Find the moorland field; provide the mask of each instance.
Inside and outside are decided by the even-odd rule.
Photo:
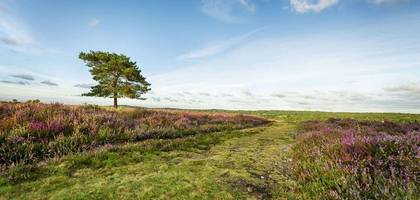
[[[117,109],[92,105],[72,106],[32,102],[28,103],[0,103],[0,199],[418,199],[420,195],[419,173],[420,145],[420,115],[388,113],[344,113],[281,111],[235,111],[150,109],[121,107]]]

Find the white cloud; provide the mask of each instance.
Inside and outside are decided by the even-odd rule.
[[[407,1],[409,0],[369,0],[369,2],[376,4],[389,4],[402,3]]]
[[[36,79],[31,75],[27,74],[14,74],[16,75],[12,75],[12,77],[18,78],[20,79],[27,80],[31,81]]]
[[[99,25],[101,21],[99,19],[93,18],[95,19],[91,19],[88,24],[89,27],[93,28]]]
[[[228,39],[208,46],[203,48],[186,53],[182,55],[178,56],[179,59],[186,60],[200,59],[210,57],[226,51],[230,49],[239,45],[248,39],[253,35],[258,32],[262,30],[264,28],[260,28],[250,32],[234,37]]]
[[[74,87],[85,89],[89,89],[93,87],[94,86],[96,85],[92,83],[78,83],[80,84],[75,84]]]
[[[398,85],[397,86],[389,87],[384,88],[384,90],[388,92],[401,93],[407,93],[420,95],[420,83],[410,82],[407,83]]]
[[[347,30],[342,30],[323,35],[316,32],[312,34],[298,34],[288,37],[282,37],[280,32],[277,37],[263,37],[245,41],[214,56],[201,57],[201,62],[150,77],[156,96],[175,96],[174,91],[191,91],[194,95],[189,98],[195,98],[204,102],[201,108],[250,109],[310,109],[334,111],[385,111],[420,112],[419,104],[420,100],[413,99],[412,95],[402,94],[396,94],[383,90],[384,86],[396,85],[395,81],[406,80],[419,81],[418,77],[420,61],[418,52],[420,39],[416,35],[404,37],[404,40],[395,39],[395,34],[407,25],[396,25],[353,28],[350,35]],[[174,107],[180,107],[191,108],[191,105],[184,104],[180,101],[171,105]],[[403,86],[407,90],[418,90],[416,85]],[[198,95],[203,92],[210,93],[214,98]],[[381,30],[382,35],[372,34],[372,29],[376,31]],[[274,34],[270,31],[258,34],[262,36],[266,33]],[[411,27],[414,31],[420,28]]]
[[[12,6],[13,1],[7,1],[11,4],[5,4],[0,2],[0,48],[5,48],[16,52],[23,53],[58,53],[59,51],[45,47],[36,42],[33,36],[28,27],[24,22],[14,10]]]
[[[290,3],[293,9],[298,12],[300,13],[313,12],[319,12],[325,9],[335,5],[339,3],[339,0],[294,0],[290,0]]]
[[[0,82],[3,83],[10,84],[25,85],[29,85],[30,83],[26,81],[13,81],[3,80],[1,81]]]
[[[238,0],[241,5],[245,7],[248,11],[255,12],[256,7],[255,4],[251,3],[250,0]]]
[[[202,0],[202,5],[201,9],[204,14],[213,18],[220,20],[224,22],[233,23],[237,23],[241,22],[240,18],[236,16],[235,16],[233,12],[237,10],[240,10],[252,13],[255,12],[256,8],[255,4],[250,1],[252,0]]]
[[[39,83],[49,86],[58,86],[58,84],[49,80],[46,80]]]
[[[16,48],[20,46],[28,45],[32,45],[34,43],[31,35],[23,24],[13,12],[7,5],[0,4],[1,9],[0,12],[0,41],[2,44],[11,48]]]

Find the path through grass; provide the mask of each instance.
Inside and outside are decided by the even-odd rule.
[[[153,139],[133,144],[128,144],[103,148],[94,152],[68,156],[56,161],[51,161],[34,170],[29,180],[13,184],[4,179],[0,180],[0,199],[299,199],[305,197],[300,186],[287,177],[292,171],[289,159],[285,157],[288,150],[294,143],[293,134],[300,122],[308,120],[323,120],[332,117],[361,119],[366,120],[388,120],[400,122],[416,120],[420,120],[420,115],[398,114],[371,114],[339,113],[262,111],[260,112],[249,112],[274,120],[271,124],[262,127],[206,134],[200,134],[183,138],[160,140]]]
[[[294,125],[276,122],[268,126],[228,132],[224,132],[170,140],[151,140],[135,144],[129,144],[117,147],[109,147],[92,153],[69,156],[57,161],[51,161],[35,170],[32,174],[31,180],[12,184],[4,179],[0,182],[0,199],[47,199],[157,199],[250,199],[285,197],[290,196],[293,185],[283,174],[281,166],[283,161],[282,157],[292,141],[289,133],[294,129]]]

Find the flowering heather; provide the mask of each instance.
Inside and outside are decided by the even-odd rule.
[[[250,127],[265,124],[267,120],[251,116],[224,114],[213,114],[201,112],[171,111],[159,111],[143,109],[134,109],[130,111],[111,111],[95,106],[66,106],[58,104],[24,103],[20,104],[2,103],[0,107],[0,171],[15,165],[33,164],[46,159],[87,150],[104,145],[128,142],[157,138],[174,138],[201,133]]]
[[[420,123],[416,122],[402,124],[385,121],[360,121],[349,119],[332,119],[325,121],[310,121],[302,123],[301,131],[298,135],[298,144],[294,147],[293,156],[296,161],[294,168],[295,172],[294,176],[302,186],[302,189],[320,198],[345,199],[418,199],[420,192]]]
[[[47,131],[48,128],[46,124],[42,122],[31,122],[29,123],[28,124],[28,131],[31,132],[40,132]]]
[[[342,138],[341,143],[344,147],[348,147],[354,145],[356,138],[354,134],[355,133],[353,133],[349,131],[349,132],[344,133],[343,137]]]

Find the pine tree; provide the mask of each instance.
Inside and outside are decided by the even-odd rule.
[[[87,96],[110,97],[114,99],[114,107],[118,108],[118,98],[126,97],[128,98],[145,100],[140,96],[149,91],[151,84],[147,82],[145,77],[141,75],[141,71],[136,64],[136,62],[130,61],[130,58],[124,55],[100,51],[91,51],[87,53],[83,52],[79,53],[79,58],[84,61],[89,68],[94,80],[99,84],[92,87],[89,93],[82,94],[82,96]]]

